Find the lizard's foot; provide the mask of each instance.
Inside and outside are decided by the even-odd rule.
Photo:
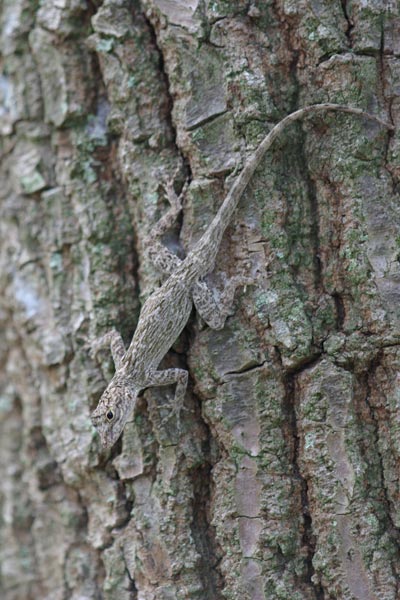
[[[184,401],[188,378],[188,373],[186,370],[179,368],[172,368],[161,371],[150,371],[147,375],[146,387],[161,386],[165,385],[176,384],[174,400],[171,406],[171,410],[167,416],[161,419],[161,425],[170,420],[171,416],[176,415],[178,428],[180,432],[180,414],[183,409],[184,411]],[[168,406],[168,404],[163,404],[162,407]]]
[[[162,184],[163,188],[165,192],[169,203],[175,213],[178,214],[182,209],[182,201],[186,193],[189,184],[188,180],[186,180],[178,196],[176,193],[174,187],[174,182],[176,177],[180,170],[179,164],[172,178],[165,178]]]
[[[125,349],[123,341],[119,333],[114,329],[113,329],[101,337],[97,339],[92,342],[91,347],[89,351],[91,358],[95,360],[97,355],[99,351],[106,347],[110,348],[116,369],[120,366],[122,360],[125,353]]]
[[[162,418],[160,423],[161,427],[163,427],[170,422],[172,418],[176,417],[176,426],[179,433],[183,432],[182,431],[181,422],[181,416],[182,412],[190,412],[189,408],[183,405],[178,407],[171,404],[163,404],[162,407],[163,408],[167,407],[170,408],[170,412],[166,416]]]
[[[166,180],[162,182],[162,186],[165,192],[168,201],[175,214],[177,214],[182,210],[181,195],[177,195],[174,188],[173,180]]]

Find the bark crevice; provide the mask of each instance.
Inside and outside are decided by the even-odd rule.
[[[291,437],[293,478],[300,482],[300,502],[303,518],[302,544],[305,549],[305,560],[306,570],[304,583],[309,587],[313,594],[315,600],[324,600],[325,596],[322,586],[318,583],[315,583],[315,570],[313,564],[313,558],[315,554],[316,546],[316,541],[313,533],[312,518],[310,511],[308,493],[308,484],[306,479],[302,475],[300,467],[300,440],[297,422],[296,407],[296,374],[288,374],[285,379],[285,396],[283,406],[284,412],[287,416],[287,421],[288,433]]]

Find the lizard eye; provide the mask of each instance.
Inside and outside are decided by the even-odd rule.
[[[111,409],[107,411],[106,416],[106,417],[109,422],[113,421],[115,415],[113,409],[112,411]]]

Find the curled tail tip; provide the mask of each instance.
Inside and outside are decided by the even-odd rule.
[[[394,131],[395,130],[395,126],[393,124],[389,123],[383,119],[374,115],[367,113],[365,113],[367,117],[374,120],[377,122],[388,130],[390,131]]]
[[[395,129],[394,125],[377,116],[370,113],[362,109],[357,107],[353,107],[340,104],[332,103],[320,103],[313,105],[309,105],[312,110],[314,108],[318,110],[333,110],[356,114],[374,120],[379,123],[390,131],[394,131]]]

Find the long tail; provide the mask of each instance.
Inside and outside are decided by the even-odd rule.
[[[294,121],[300,120],[310,113],[329,111],[338,111],[358,115],[377,122],[389,130],[393,130],[393,126],[387,123],[378,117],[359,109],[331,103],[325,103],[306,106],[288,115],[274,126],[255,151],[247,160],[243,169],[233,184],[226,197],[206,231],[188,255],[184,261],[185,266],[196,276],[201,277],[212,271],[223,234],[235,210],[242,195],[259,164],[262,158],[282,131]]]

